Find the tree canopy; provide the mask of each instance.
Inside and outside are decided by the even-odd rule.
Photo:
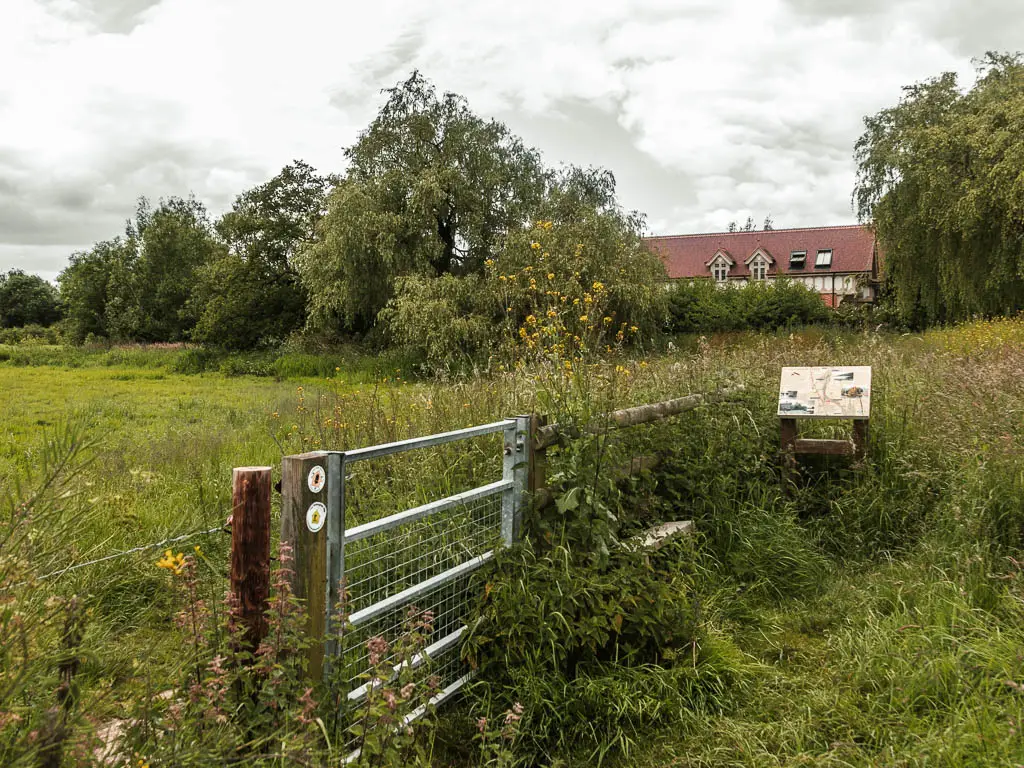
[[[192,198],[173,197],[162,201],[154,209],[145,197],[140,199],[135,218],[127,224],[124,236],[97,243],[90,251],[73,255],[68,266],[58,278],[66,310],[68,330],[72,340],[82,341],[90,334],[113,339],[163,342],[186,340],[197,316],[189,304],[198,269],[223,253],[223,248],[215,238],[204,205]]]
[[[38,275],[27,274],[23,271],[15,269],[0,275],[0,328],[21,327],[32,324],[48,326],[60,318],[60,313],[57,289]]]
[[[962,92],[953,72],[905,88],[900,103],[865,119],[865,131],[856,144],[855,156],[858,168],[854,199],[861,221],[874,221],[882,253],[885,282],[904,321],[914,324],[953,321],[975,314],[1009,314],[1024,309],[1024,65],[1020,57],[989,53],[979,64],[978,79],[971,89]]]
[[[316,243],[303,251],[298,260],[300,275],[310,290],[310,306],[318,322],[365,330],[394,293],[395,280],[402,275],[480,274],[486,259],[493,256],[504,233],[528,220],[544,193],[546,177],[538,152],[525,146],[504,124],[475,115],[461,96],[451,93],[438,94],[434,86],[416,72],[408,80],[386,91],[388,98],[375,119],[346,153],[349,164],[347,178],[331,193]]]
[[[245,349],[279,342],[304,325],[307,296],[294,264],[294,257],[300,247],[313,241],[316,228],[324,212],[327,194],[334,179],[320,175],[307,163],[297,159],[271,179],[239,195],[230,211],[224,214],[214,227],[229,251],[198,269],[197,282],[190,301],[198,318],[192,339],[231,349]]]

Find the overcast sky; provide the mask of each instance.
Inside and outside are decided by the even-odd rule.
[[[865,116],[897,101],[902,86],[948,70],[960,72],[964,85],[973,81],[972,56],[1024,46],[1024,2],[1009,0],[522,0],[379,0],[356,3],[344,0],[0,0],[0,272],[17,266],[52,279],[72,252],[119,233],[138,196],[195,195],[219,215],[243,189],[266,180],[292,159],[303,159],[325,172],[343,171],[343,152],[383,101],[379,92],[418,68],[442,89],[464,94],[477,113],[498,118],[543,153],[546,161],[602,165],[615,171],[623,204],[646,212],[651,233],[668,234],[721,230],[731,221],[771,214],[777,227],[852,223],[853,146]]]

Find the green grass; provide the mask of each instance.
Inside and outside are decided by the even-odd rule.
[[[675,353],[626,364],[632,374],[614,395],[620,405],[642,403],[738,381],[747,387],[739,403],[685,414],[669,423],[629,431],[634,451],[669,450],[657,478],[658,508],[634,511],[637,526],[651,517],[694,518],[700,531],[695,586],[707,655],[731,674],[712,704],[659,690],[669,680],[684,681],[686,669],[634,678],[623,672],[591,681],[587,695],[618,712],[628,751],[610,750],[605,764],[627,766],[955,766],[1024,764],[1024,552],[1024,322],[979,322],[918,335],[880,336],[816,329],[804,334],[734,334],[679,342]],[[395,361],[297,354],[203,359],[197,350],[76,350],[18,347],[0,367],[0,482],[10,487],[37,465],[46,434],[72,418],[97,442],[73,490],[74,531],[47,568],[220,523],[228,507],[232,466],[279,463],[282,455],[320,447],[353,447],[473,424],[544,408],[537,382],[522,374],[444,382],[405,382]],[[142,686],[140,664],[153,685],[164,686],[175,676],[181,639],[173,630],[174,592],[151,552],[68,574],[49,588],[88,595],[92,609],[84,683],[102,720]],[[777,468],[776,387],[781,365],[855,364],[875,366],[870,456],[862,469],[843,460],[805,461],[798,485],[785,487]],[[361,514],[369,517],[408,502],[426,500],[489,476],[493,447],[485,439],[468,451],[440,451],[415,461],[396,457],[354,483],[365,499]],[[224,537],[207,537],[204,572],[211,599],[222,589],[227,553]],[[594,742],[546,756],[577,765],[593,764]],[[824,436],[846,433],[845,424],[817,422],[806,431]],[[449,717],[469,717],[457,707]]]

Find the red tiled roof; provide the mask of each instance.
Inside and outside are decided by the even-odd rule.
[[[729,277],[750,276],[749,267],[744,263],[758,247],[771,254],[774,262],[769,269],[769,274],[789,274],[790,254],[794,251],[806,251],[805,269],[793,270],[793,274],[860,273],[873,271],[875,244],[874,234],[869,227],[858,225],[845,226],[669,236],[652,236],[644,239],[648,248],[664,261],[669,278],[680,278],[710,276],[710,269],[707,264],[719,250],[726,251],[736,263],[729,270]],[[818,249],[832,249],[832,268],[815,268],[815,262]]]

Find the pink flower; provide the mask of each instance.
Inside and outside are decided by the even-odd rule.
[[[485,733],[487,725],[487,718],[482,717],[477,720],[476,725],[477,729],[481,734]]]
[[[374,636],[367,641],[367,649],[369,653],[369,661],[372,666],[378,665],[387,652],[389,648],[387,641],[381,636]]]

